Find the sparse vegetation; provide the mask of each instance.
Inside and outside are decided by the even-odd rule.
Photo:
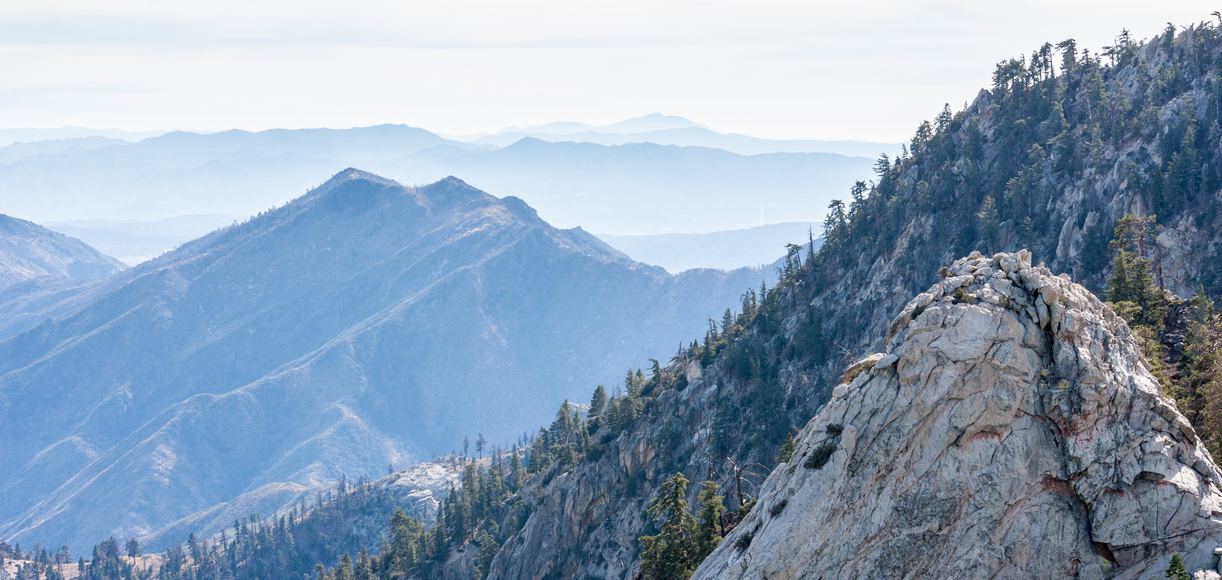
[[[1187,569],[1183,560],[1179,554],[1173,555],[1165,572],[1166,579],[1175,580],[1192,580],[1192,576]]]
[[[826,465],[835,451],[836,447],[830,443],[824,442],[817,446],[808,457],[804,464],[804,468],[817,470]]]
[[[743,551],[749,548],[754,538],[754,530],[746,531],[739,536],[735,543],[735,548],[741,551]]]

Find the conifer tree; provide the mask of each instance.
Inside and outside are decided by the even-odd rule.
[[[719,493],[719,488],[717,483],[713,481],[704,481],[699,497],[700,505],[697,523],[696,540],[696,556],[693,562],[697,565],[714,550],[721,541],[723,536],[722,519],[724,511],[724,498]]]
[[[658,535],[640,537],[642,552],[641,574],[648,579],[664,580],[689,578],[697,562],[696,523],[688,508],[686,493],[689,481],[680,471],[662,484],[648,509],[649,513],[659,525]]]
[[[489,570],[490,565],[496,554],[499,549],[499,546],[494,537],[485,530],[481,530],[476,542],[479,546],[479,550],[476,561],[476,578],[481,579],[485,578]]]
[[[1164,575],[1171,580],[1192,580],[1192,576],[1188,571],[1182,558],[1179,554],[1174,554],[1171,559],[1168,567]]]
[[[796,440],[792,431],[790,431],[787,435],[778,452],[778,463],[786,463],[791,460],[796,448]]]
[[[348,554],[344,554],[341,559],[335,575],[336,580],[355,580],[353,567],[351,559]]]
[[[1167,302],[1163,292],[1154,282],[1154,261],[1147,256],[1153,252],[1155,224],[1154,216],[1140,217],[1126,214],[1115,226],[1115,237],[1110,246],[1117,251],[1113,264],[1113,273],[1107,289],[1107,300],[1117,305],[1117,309],[1131,323],[1148,326],[1156,332],[1161,331],[1167,307]]]
[[[985,250],[991,250],[996,243],[996,239],[998,224],[998,212],[992,195],[986,195],[977,214],[977,230],[978,238],[986,245]]]
[[[595,387],[592,397],[589,410],[587,416],[591,420],[602,416],[606,409],[607,401],[607,392],[604,386],[600,384]]]
[[[141,554],[141,550],[139,542],[136,538],[130,538],[126,544],[126,550],[128,557],[133,558],[138,558]]]
[[[516,490],[521,487],[524,482],[526,475],[522,467],[521,461],[517,452],[511,453],[510,468],[508,483],[511,489]]]

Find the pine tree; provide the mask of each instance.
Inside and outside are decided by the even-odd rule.
[[[675,474],[661,485],[655,498],[648,508],[649,513],[659,525],[659,534],[651,536],[643,536],[639,538],[642,548],[641,574],[648,579],[664,580],[689,578],[697,563],[696,522],[688,510],[686,493],[689,482],[681,472]]]
[[[1188,571],[1182,558],[1179,554],[1174,554],[1171,559],[1168,567],[1164,575],[1171,580],[1192,580],[1192,576]]]
[[[485,578],[489,570],[491,563],[500,547],[494,537],[485,530],[481,530],[476,542],[480,548],[476,560],[476,578],[481,579]]]
[[[848,235],[847,216],[844,203],[840,200],[836,199],[831,202],[828,207],[829,211],[824,221],[824,243],[832,247],[838,247],[847,241]],[[886,160],[887,156],[883,154],[879,162],[881,165]]]
[[[516,451],[511,454],[510,465],[510,470],[508,478],[508,484],[511,490],[517,491],[523,485],[526,475],[522,467],[521,459]]]
[[[1107,290],[1107,298],[1130,323],[1149,327],[1156,333],[1161,331],[1167,307],[1167,300],[1162,290],[1155,284],[1154,277],[1155,262],[1146,256],[1157,250],[1154,235],[1156,228],[1154,216],[1142,217],[1127,215],[1117,222],[1114,239],[1109,246],[1117,250],[1113,265],[1113,271]]]
[[[1071,73],[1077,69],[1077,51],[1075,39],[1070,38],[1058,43],[1056,47],[1062,50],[1062,73],[1065,74]]]
[[[982,250],[992,250],[997,243],[998,211],[993,198],[991,195],[986,195],[979,210],[976,215],[977,219],[977,231],[978,237],[985,246]]]
[[[128,557],[132,558],[136,558],[140,556],[141,552],[140,544],[136,538],[132,538],[127,541],[126,546],[126,550]]]
[[[1195,124],[1190,122],[1185,129],[1178,148],[1171,158],[1165,179],[1164,194],[1164,207],[1154,209],[1159,212],[1172,213],[1182,208],[1189,207],[1199,188],[1200,164],[1196,144],[1196,129]]]
[[[389,567],[392,577],[406,577],[418,561],[417,544],[419,538],[423,533],[423,528],[418,521],[408,517],[401,509],[396,509],[391,521],[390,530],[392,539],[390,545],[390,552],[383,557],[389,558]]]
[[[590,408],[587,415],[590,421],[602,416],[606,409],[607,401],[607,392],[604,386],[600,384],[595,387],[590,404]]]
[[[786,463],[791,460],[796,448],[796,440],[792,431],[790,431],[787,435],[778,452],[778,463]]]
[[[336,580],[355,580],[354,572],[351,559],[348,554],[344,554],[341,559],[335,574]]]
[[[696,539],[696,556],[693,563],[698,564],[712,552],[721,541],[723,536],[722,519],[724,511],[724,498],[719,493],[719,488],[717,483],[713,481],[705,481],[699,495],[700,507],[697,524]]]

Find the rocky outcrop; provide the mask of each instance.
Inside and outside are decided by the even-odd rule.
[[[1215,568],[1214,548],[1222,546],[1222,475],[1187,421],[1158,389],[1125,322],[1084,288],[1031,263],[1026,251],[989,257],[973,254],[943,271],[944,279],[908,303],[891,327],[886,351],[852,366],[826,406],[802,430],[793,460],[778,467],[764,483],[759,504],[694,574],[698,578],[968,577],[1160,577],[1172,554],[1181,553],[1191,569]]]

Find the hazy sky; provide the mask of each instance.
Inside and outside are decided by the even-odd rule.
[[[948,100],[957,108],[987,82],[994,62],[1071,36],[1092,50],[1109,42],[1123,26],[1141,38],[1160,31],[1168,20],[1184,25],[1209,18],[1214,7],[1204,1],[993,1],[989,0],[725,1],[614,0],[610,1],[354,0],[2,0],[0,12],[0,128],[77,125],[137,129],[217,129],[322,126],[343,127],[396,121],[456,135],[559,120],[607,122],[655,111],[683,115],[717,129],[773,137],[846,138],[896,141],[906,139],[920,119],[931,117]]]

